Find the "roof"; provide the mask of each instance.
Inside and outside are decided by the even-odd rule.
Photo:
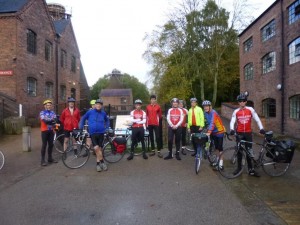
[[[0,0],[0,13],[13,13],[19,11],[23,6],[29,2],[29,0]]]
[[[56,33],[58,34],[62,34],[66,28],[67,26],[70,22],[70,20],[68,19],[63,19],[59,20],[53,21]]]
[[[275,0],[275,2],[270,6],[257,18],[246,28],[238,35],[240,37],[241,36],[250,28],[261,18],[271,9],[272,9],[274,5],[276,5],[279,1],[280,0]]]
[[[105,97],[122,96],[131,96],[132,94],[132,89],[102,89],[100,95],[101,97]]]

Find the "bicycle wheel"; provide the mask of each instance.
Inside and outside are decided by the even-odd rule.
[[[274,157],[269,157],[266,155],[268,152],[268,150],[266,148],[262,154],[262,167],[265,173],[269,175],[270,176],[275,177],[284,175],[286,173],[290,166],[290,163],[276,162],[274,159]],[[270,152],[269,153],[268,155],[271,156],[274,154]]]
[[[123,158],[124,155],[126,150],[121,153],[116,152],[116,150],[114,146],[110,143],[106,143],[108,144],[105,144],[102,151],[103,151],[103,157],[106,162],[111,163],[115,163],[119,161]]]
[[[67,149],[62,156],[62,160],[65,166],[71,169],[76,169],[81,167],[86,164],[90,156],[90,152],[88,148],[84,145],[76,144],[73,145],[68,147],[68,149]]]
[[[201,160],[201,158],[197,155],[195,158],[195,170],[196,174],[198,174],[200,170]]]
[[[65,134],[61,134],[57,136],[54,141],[54,147],[56,150],[57,151],[60,153],[64,153],[64,140]]]
[[[0,152],[0,171],[3,167],[5,162],[5,158],[3,153],[2,152],[1,150]]]
[[[237,151],[236,147],[229,147],[231,148],[224,149],[221,154],[219,158],[223,158],[223,165],[224,169],[220,170],[218,170],[222,176],[223,176],[229,179],[235,178],[239,176],[242,172],[245,165],[246,160],[245,159],[245,153],[241,151]],[[240,166],[238,166],[238,162],[240,159]]]
[[[207,153],[207,157],[209,162],[211,163],[209,164],[217,163],[218,159],[217,153],[215,149],[215,147],[213,143],[211,143],[209,147],[209,149]]]

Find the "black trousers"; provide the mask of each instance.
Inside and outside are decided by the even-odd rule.
[[[193,133],[199,133],[202,131],[199,131],[200,126],[192,126],[194,125],[190,126],[190,132]],[[192,142],[195,153],[197,150],[197,144],[196,144],[194,139],[192,139]]]
[[[247,141],[252,142],[253,138],[252,140],[252,133],[242,133],[238,132],[237,134],[241,137],[241,140],[243,140]],[[242,153],[243,152],[238,151],[237,156],[238,161],[238,165],[239,169],[241,169]],[[247,163],[248,165],[248,169],[253,169],[253,165],[252,160],[247,154],[246,156]],[[245,143],[245,146],[248,150],[252,148],[252,144],[250,143]]]
[[[185,127],[180,128],[182,129],[181,142],[182,146],[186,146],[186,138],[187,128]]]
[[[52,130],[47,130],[49,131],[42,131],[41,134],[42,141],[41,156],[41,160],[44,161],[45,161],[45,157],[47,146],[48,144],[48,161],[51,160],[52,160],[52,156],[53,144],[54,134]]]
[[[151,146],[151,150],[154,150],[155,148],[154,140],[154,136],[155,134],[155,139],[157,147],[157,150],[160,151],[162,149],[161,144],[161,137],[159,129],[159,126],[151,125],[149,125],[148,128],[150,140]]]
[[[176,155],[177,154],[179,154],[181,138],[181,129],[182,131],[181,127],[176,128],[178,129],[173,129],[170,127],[168,127],[168,146],[169,154],[172,154],[173,142],[175,136]]]
[[[143,127],[133,127],[132,130],[132,134],[131,138],[132,142],[131,145],[131,150],[132,154],[134,152],[134,148],[137,143],[141,141],[142,147],[143,152],[146,152],[144,137],[145,132]]]

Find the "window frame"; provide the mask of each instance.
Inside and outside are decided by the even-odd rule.
[[[265,118],[276,118],[276,99],[271,98],[267,98],[262,101],[262,113]]]
[[[60,99],[64,101],[66,100],[66,85],[60,85]]]
[[[299,37],[295,39],[288,45],[289,53],[289,65],[299,62],[300,62],[300,37]]]
[[[300,95],[295,95],[289,98],[289,118],[297,120],[300,120]]]
[[[276,52],[270,52],[268,53],[262,57],[262,74],[265,74],[273,71],[276,70]]]
[[[53,54],[53,47],[52,42],[51,42],[47,40],[45,42],[45,60],[51,62],[52,62]]]
[[[27,95],[31,97],[36,97],[37,95],[37,79],[33,77],[27,77]]]
[[[243,44],[244,48],[244,53],[248,52],[252,49],[253,45],[253,37],[252,36],[246,40]]]
[[[289,24],[293,24],[295,22],[300,19],[300,0],[296,0],[298,1],[294,1],[288,8],[288,18]]]
[[[62,49],[61,48],[61,52],[60,63],[62,68],[67,68],[67,54],[66,50]]]
[[[247,80],[253,80],[254,76],[254,66],[252,62],[249,63],[244,66],[244,79]]]
[[[276,32],[276,26],[275,19],[272,20],[261,29],[261,34],[262,42],[264,42],[270,39],[274,36],[275,36]],[[266,32],[269,31],[268,33]]]
[[[27,29],[27,52],[32,53],[30,54],[36,55],[37,53],[37,34],[32,30],[31,29]]]
[[[47,81],[45,84],[45,98],[53,98],[54,94],[53,96],[54,87],[53,82]]]
[[[76,98],[76,88],[71,88],[70,97],[74,98],[75,100]]]
[[[73,55],[72,54],[71,61],[71,71],[75,73],[76,73],[76,57]]]

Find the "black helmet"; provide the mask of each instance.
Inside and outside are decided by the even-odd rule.
[[[246,95],[243,93],[237,96],[237,101],[247,101],[247,95]]]
[[[179,103],[179,99],[178,98],[174,98],[171,100],[171,104],[175,102],[178,103]]]
[[[102,106],[103,104],[103,100],[101,99],[97,99],[95,102],[95,104],[100,103]]]
[[[197,102],[197,98],[194,97],[190,99],[190,102],[194,102],[193,101]]]
[[[66,101],[71,102],[76,102],[76,100],[72,97],[68,97],[68,100]]]
[[[142,104],[142,101],[140,99],[136,99],[135,102],[135,104]]]

